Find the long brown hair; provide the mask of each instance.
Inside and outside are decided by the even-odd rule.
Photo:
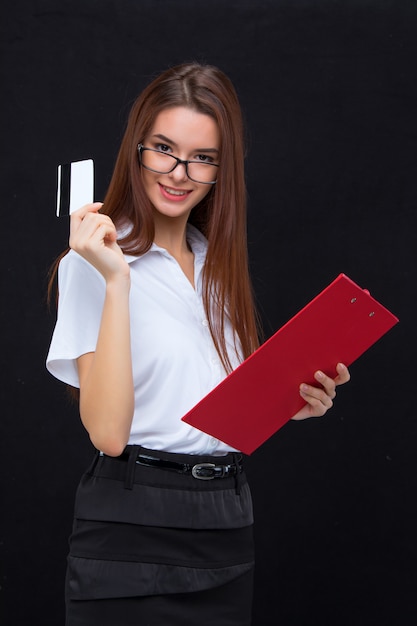
[[[216,67],[194,63],[188,63],[168,69],[149,84],[139,96],[132,107],[102,211],[111,217],[118,228],[127,223],[131,225],[130,232],[118,242],[125,253],[140,255],[149,250],[154,238],[154,227],[152,206],[142,184],[137,148],[150,132],[159,113],[168,108],[184,106],[212,117],[217,123],[220,133],[220,165],[216,183],[205,197],[192,211],[189,220],[208,238],[208,248],[203,277],[204,290],[203,296],[206,313],[214,343],[223,365],[229,373],[232,368],[225,341],[225,322],[229,320],[240,342],[243,358],[248,357],[258,346],[258,326],[248,268],[246,228],[246,192],[244,176],[244,134],[241,110],[235,90],[229,78]]]

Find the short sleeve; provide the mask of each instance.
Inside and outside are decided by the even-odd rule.
[[[58,379],[74,387],[79,387],[78,371],[75,360],[80,356],[89,352],[95,352],[105,296],[105,281],[99,272],[89,263],[74,251],[70,251],[61,261],[58,270],[58,308],[57,319],[46,363],[47,370]]]

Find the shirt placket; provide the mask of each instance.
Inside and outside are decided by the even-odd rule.
[[[212,383],[212,388],[222,381],[222,366],[211,336],[208,319],[204,308],[202,294],[202,282],[201,275],[203,264],[203,260],[197,255],[195,255],[194,270],[194,279],[195,287],[194,289],[176,260],[168,253],[165,254],[169,258],[176,276],[180,292],[184,300],[191,309],[194,317],[200,326],[203,334],[207,352],[207,362],[211,373]],[[213,454],[219,445],[219,440],[206,434],[207,442],[206,453]]]

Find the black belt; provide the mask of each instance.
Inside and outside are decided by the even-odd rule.
[[[171,461],[148,455],[137,453],[135,461],[136,464],[159,468],[174,471],[178,473],[190,475],[199,480],[211,480],[217,478],[225,478],[239,475],[244,470],[241,463],[242,455],[236,455],[236,463],[233,463],[225,465],[208,462],[193,464]],[[128,451],[124,451],[118,459],[127,461],[130,455]]]

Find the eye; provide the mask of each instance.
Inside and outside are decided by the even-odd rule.
[[[207,155],[203,154],[198,154],[200,155],[196,155],[195,160],[202,163],[207,163],[209,164],[214,163],[214,159],[211,157]]]
[[[165,153],[170,152],[171,149],[170,148],[168,145],[159,143],[160,144],[155,144],[154,148],[159,151]]]

